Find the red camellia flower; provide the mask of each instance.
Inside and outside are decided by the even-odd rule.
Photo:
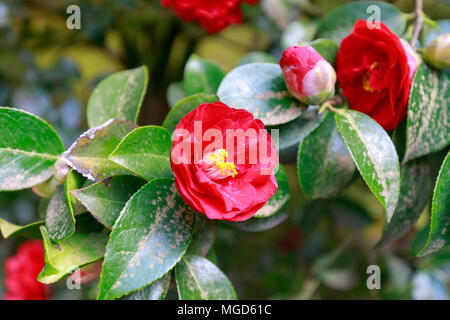
[[[413,77],[418,64],[418,58],[412,49],[406,42],[401,40],[382,23],[379,28],[370,29],[365,20],[357,20],[352,31],[342,42],[336,60],[337,78],[343,93],[348,99],[350,108],[369,115],[381,125],[384,129],[389,130],[395,129],[400,122],[405,118],[410,89]]]
[[[43,245],[41,241],[36,240],[34,241],[28,241],[22,244],[18,249],[16,255],[8,258],[5,264],[5,284],[7,291],[4,296],[4,300],[44,300],[48,299],[48,294],[45,285],[37,281],[37,277],[45,264],[44,257]]]
[[[185,21],[196,21],[205,29],[210,33],[214,33],[223,29],[233,23],[242,23],[243,17],[240,6],[241,2],[245,2],[251,4],[256,4],[259,0],[161,0],[161,4],[166,7],[173,7],[177,14]]]
[[[212,219],[235,221],[242,221],[250,218],[273,196],[278,187],[273,171],[278,164],[278,158],[271,137],[264,128],[263,123],[246,110],[231,108],[220,102],[202,104],[185,116],[176,127],[173,137],[173,144],[171,154],[171,166],[175,176],[176,186],[180,195],[191,207]]]

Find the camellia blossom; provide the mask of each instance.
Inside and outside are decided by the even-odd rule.
[[[256,4],[258,0],[188,0],[161,0],[162,5],[168,8],[173,8],[182,20],[189,22],[190,21],[196,21],[205,29],[210,33],[214,33],[220,31],[232,23],[237,24],[242,22],[243,16],[240,5],[243,2],[250,4]]]
[[[357,20],[351,33],[343,39],[336,59],[336,66],[337,78],[343,94],[347,97],[350,108],[369,115],[381,125],[384,129],[389,130],[395,129],[406,116],[407,107],[412,80],[420,59],[406,41],[402,41],[381,22],[379,28],[369,28],[365,20]]]
[[[179,123],[174,131],[171,155],[171,166],[175,176],[176,186],[181,197],[193,208],[211,219],[216,219],[234,221],[242,221],[250,218],[274,195],[278,187],[274,174],[274,170],[278,164],[278,157],[271,137],[264,128],[262,121],[255,119],[252,114],[245,110],[231,108],[220,102],[202,104],[185,116]]]
[[[44,258],[44,253],[42,241],[32,240],[24,243],[19,247],[16,254],[6,260],[5,267],[5,284],[7,291],[4,296],[4,300],[45,300],[49,298],[48,292],[46,286],[36,280],[45,263]]]
[[[316,105],[324,102],[333,96],[335,91],[336,74],[332,66],[313,48],[309,46],[291,46],[283,52],[280,63],[285,81],[290,93],[302,102],[309,105]]]

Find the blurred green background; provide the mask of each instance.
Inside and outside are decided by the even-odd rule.
[[[210,35],[193,23],[182,23],[173,12],[162,7],[157,0],[30,1],[2,0],[0,6],[0,105],[21,108],[44,118],[59,132],[67,146],[86,129],[85,106],[91,91],[100,80],[112,72],[145,64],[149,67],[150,81],[139,124],[160,124],[169,110],[165,92],[170,83],[182,80],[185,62],[192,53],[214,60],[228,71],[246,54],[253,51],[266,51],[278,58],[281,54],[280,41],[282,30],[291,22],[300,19],[314,20],[347,0],[261,0],[258,6],[244,6],[245,24],[231,26],[218,34]],[[241,299],[448,299],[450,295],[450,250],[446,249],[425,258],[416,258],[426,239],[429,208],[425,210],[414,229],[399,240],[381,249],[372,249],[381,236],[383,224],[382,207],[359,177],[337,199],[307,202],[299,189],[295,165],[286,164],[291,190],[288,219],[280,225],[269,231],[253,233],[233,230],[224,224],[219,226],[215,249],[219,266],[228,275]],[[0,217],[17,224],[26,224],[41,218],[39,197],[29,191],[0,192]],[[83,290],[67,290],[64,280],[54,287],[54,299],[93,299],[96,295],[96,282],[81,286]],[[426,14],[434,20],[450,19],[450,7],[447,0],[425,0],[424,7]],[[3,274],[4,261],[24,239],[20,237],[8,240],[0,239],[0,297],[4,293]],[[71,3],[81,6],[81,30],[68,30],[66,26],[66,9]],[[369,290],[366,285],[368,265],[377,264],[381,269],[381,290]],[[414,11],[414,0],[390,1],[406,13]],[[168,298],[176,298],[176,290],[171,290]]]

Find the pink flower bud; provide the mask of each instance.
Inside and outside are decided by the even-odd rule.
[[[423,57],[425,61],[434,67],[441,70],[450,68],[450,33],[444,34],[435,39],[425,48],[424,52]]]
[[[334,69],[315,49],[309,46],[292,46],[284,51],[280,63],[288,89],[291,94],[302,102],[309,105],[315,105],[323,103],[334,95],[336,76]]]

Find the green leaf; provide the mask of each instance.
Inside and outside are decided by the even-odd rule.
[[[216,225],[214,220],[208,219],[205,215],[200,213],[196,213],[195,221],[195,225],[193,237],[188,249],[187,254],[193,255],[206,256],[210,250],[215,240],[216,234]]]
[[[320,125],[324,118],[324,113],[318,115],[317,107],[311,106],[300,117],[293,121],[279,126],[271,127],[266,128],[273,138],[274,134],[270,132],[273,129],[279,129],[279,142],[278,149],[280,162],[287,163],[295,162],[297,160],[299,144],[307,136]]]
[[[368,20],[370,18],[376,18],[375,11],[368,10],[369,6],[376,6],[380,11],[380,19],[390,30],[399,36],[401,36],[406,26],[406,21],[404,15],[398,8],[391,4],[379,1],[360,1],[356,2],[348,3],[338,7],[319,20],[318,27],[318,37],[331,39],[340,45],[341,40],[349,34],[353,28],[354,23],[360,19],[367,20],[369,23],[374,21],[374,19]]]
[[[429,159],[426,158],[418,160],[414,160],[401,166],[401,180],[399,200],[391,221],[384,226],[382,237],[376,247],[380,247],[385,245],[400,238],[415,225],[418,219],[428,203],[432,189],[432,185],[431,172],[429,164]]]
[[[398,202],[400,186],[400,175],[398,155],[394,146],[389,136],[378,123],[368,116],[356,111],[339,109],[335,116],[337,126],[352,156],[361,175],[371,190],[384,207],[386,212],[386,222],[390,221]]]
[[[273,228],[279,225],[287,219],[288,217],[287,209],[288,205],[287,204],[279,210],[274,214],[266,218],[253,217],[248,220],[239,222],[223,222],[227,225],[235,229],[246,232],[259,232],[268,230]]]
[[[144,183],[142,179],[132,176],[115,176],[107,184],[102,181],[81,189],[71,191],[72,195],[76,197],[99,222],[103,224],[107,228],[111,230],[121,211],[130,197],[142,187]]]
[[[277,59],[273,56],[267,53],[263,52],[250,52],[242,58],[240,59],[236,65],[236,67],[247,64],[254,63],[278,63]]]
[[[184,83],[182,82],[174,82],[169,85],[167,89],[166,97],[170,108],[172,108],[177,102],[186,97],[186,94],[184,90]]]
[[[108,238],[106,232],[85,234],[75,233],[68,239],[55,243],[52,242],[45,227],[40,226],[44,245],[45,259],[45,265],[39,275],[37,280],[46,284],[54,283],[77,269],[94,262],[100,260],[103,256]]]
[[[441,167],[434,191],[432,203],[431,226],[428,240],[425,246],[419,254],[419,256],[427,255],[437,251],[450,243],[450,151],[446,157]]]
[[[40,234],[39,229],[40,226],[44,225],[45,221],[40,221],[36,222],[23,226],[17,225],[0,218],[0,231],[5,239],[7,239],[17,235],[20,235],[33,238],[40,238]]]
[[[187,95],[192,95],[198,93],[204,93],[215,94],[224,76],[224,71],[220,68],[218,64],[213,61],[207,59],[201,58],[197,54],[192,54],[186,64],[184,72],[184,88]]]
[[[171,134],[178,124],[184,116],[196,108],[203,103],[211,103],[216,102],[220,99],[215,95],[200,93],[201,94],[196,94],[185,98],[179,101],[170,111],[163,122],[162,127],[166,128]]]
[[[281,37],[281,49],[285,51],[288,47],[298,45],[302,42],[309,41],[313,40],[317,30],[317,25],[305,19],[303,20],[295,21],[289,24],[285,29]]]
[[[413,81],[408,108],[407,129],[407,143],[405,156],[403,162],[443,149],[450,144],[450,105],[447,100],[450,95],[450,73],[432,71],[423,62],[417,70]]]
[[[130,174],[129,170],[108,159],[108,157],[127,133],[137,126],[125,120],[119,120],[115,119],[108,121],[104,124],[98,127],[90,129],[81,135],[68,150],[63,153],[63,160],[74,169],[87,178],[94,181],[99,181],[115,175]]]
[[[46,222],[46,226],[48,231],[49,237],[54,241],[60,241],[69,237],[75,232],[75,219],[71,212],[68,208],[66,201],[66,196],[65,192],[64,187],[61,186],[52,197],[47,208]]]
[[[335,62],[335,59],[339,49],[338,45],[333,41],[328,39],[319,39],[309,42],[303,42],[299,45],[304,46],[310,46],[314,48],[318,53],[332,65],[334,66]]]
[[[277,212],[287,203],[290,198],[290,194],[287,176],[284,167],[280,164],[275,175],[276,180],[278,184],[278,188],[276,192],[262,208],[256,212],[256,214],[252,217],[257,218],[267,218],[273,215]]]
[[[167,273],[166,275],[152,283],[152,284],[121,298],[123,300],[164,300],[170,287],[171,279],[171,273]]]
[[[221,101],[231,107],[236,108],[243,108],[252,113],[254,117],[263,121],[265,125],[277,125],[289,122],[299,117],[303,112],[300,102],[291,96],[287,89],[281,69],[278,64],[262,63],[253,63],[241,66],[234,69],[226,75],[219,88],[218,95]]]
[[[178,292],[180,300],[237,300],[236,294],[232,285],[226,276],[215,265],[205,258],[197,256],[185,256],[177,265],[175,269],[175,274]]]
[[[0,107],[0,190],[5,191],[18,190],[28,188],[41,183],[49,179],[53,174],[53,167],[59,156],[64,151],[64,147],[58,135],[55,131],[48,123],[37,117],[24,111],[8,108]]]
[[[110,119],[118,119],[125,120],[136,123],[138,118],[141,106],[143,102],[148,82],[148,71],[146,65],[138,68],[123,71],[115,73],[102,80],[94,90],[88,101],[87,110],[87,116],[88,124],[90,128],[98,127]]]
[[[72,169],[71,169],[69,173],[66,178],[64,186],[65,194],[65,200],[70,214],[74,217],[75,215],[86,211],[86,209],[77,200],[71,193],[72,190],[81,188],[84,184],[85,178]]]
[[[160,177],[172,177],[173,175],[170,164],[170,154],[172,143],[170,133],[164,128],[157,126],[147,126],[145,127],[140,127],[132,131],[127,135],[123,139],[113,152],[110,155],[108,159],[121,166],[129,170],[135,174],[148,180]]]
[[[184,254],[191,240],[194,224],[194,214],[177,194],[174,182],[169,179],[155,179],[144,186],[136,193],[132,197],[127,203],[113,227],[107,247],[99,287],[99,299],[114,299],[147,286],[171,270]]]
[[[324,121],[308,136],[302,142],[299,149],[297,164],[300,184],[305,195],[311,200],[321,198],[328,198],[337,194],[349,183],[353,176],[355,171],[355,165],[346,145],[339,133],[332,113],[328,113]]]

